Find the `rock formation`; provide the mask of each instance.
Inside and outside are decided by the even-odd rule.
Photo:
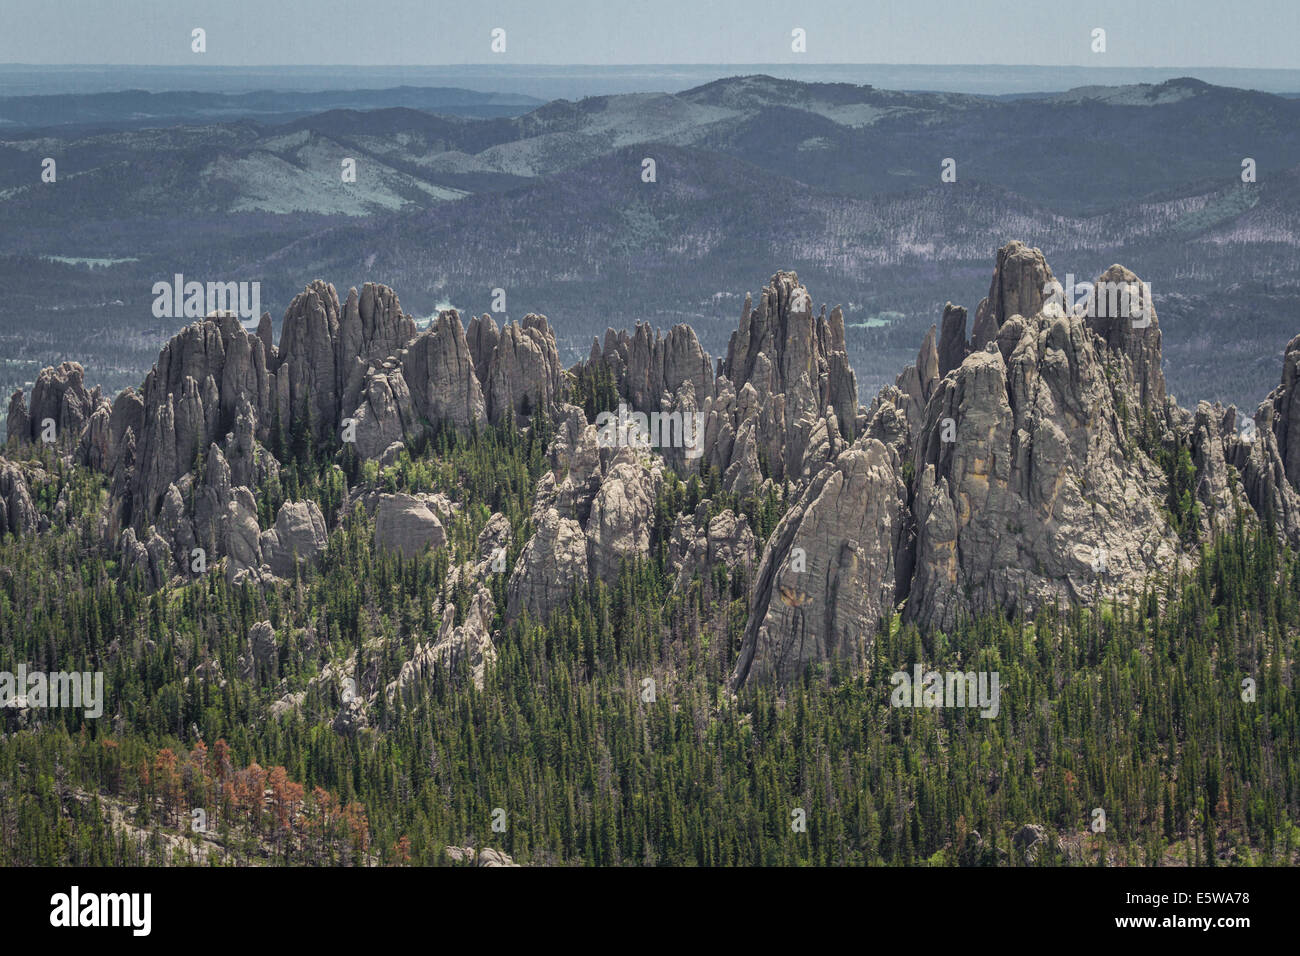
[[[291,578],[299,561],[311,563],[327,544],[326,524],[318,505],[310,501],[286,502],[280,507],[273,527],[259,535],[259,542],[264,561],[276,577]]]
[[[738,472],[728,476],[733,487],[754,484],[754,464],[764,462],[773,480],[808,480],[826,460],[829,448],[812,440],[819,426],[834,433],[829,439],[851,439],[858,415],[856,379],[845,354],[843,315],[837,306],[829,316],[814,316],[811,297],[792,271],[774,274],[755,309],[747,296],[739,329],[732,335],[720,377],[717,400],[708,408],[710,419],[705,439],[715,438],[708,460],[720,464],[724,458],[728,470],[740,463]]]
[[[78,445],[83,429],[100,403],[99,388],[89,392],[84,386],[84,368],[78,362],[63,362],[58,366],[41,369],[33,386],[29,409],[21,391],[15,392],[9,402],[7,425],[9,440],[23,444],[44,440],[47,423],[53,423],[53,443],[65,447]]]
[[[281,421],[287,423],[307,415],[317,442],[330,442],[339,427],[342,412],[356,407],[369,361],[392,355],[415,335],[414,320],[403,314],[395,293],[387,287],[367,282],[359,295],[353,288],[341,310],[334,286],[317,280],[292,300],[283,320],[276,364],[277,405]]]
[[[551,469],[537,483],[533,512],[534,534],[519,556],[509,582],[508,616],[512,619],[524,611],[543,619],[568,599],[574,587],[585,588],[590,581],[616,582],[623,562],[648,558],[650,551],[650,531],[657,497],[663,481],[662,460],[654,453],[623,446],[600,447],[596,425],[588,423],[582,410],[566,404],[559,409],[556,435],[547,451]]]
[[[7,532],[19,537],[34,533],[39,526],[40,516],[33,502],[27,482],[21,468],[17,465],[0,457],[0,536]]]
[[[412,438],[426,429],[447,426],[463,431],[484,426],[487,421],[485,401],[467,338],[456,310],[442,311],[426,331],[415,337],[408,346],[381,360],[371,362],[358,389],[359,405],[354,405],[355,439],[358,454],[365,458],[379,458],[391,444]]]
[[[808,663],[834,658],[856,660],[873,637],[882,617],[892,613],[895,590],[895,560],[901,537],[907,490],[901,478],[901,463],[892,449],[872,437],[864,436],[817,475],[771,534],[758,569],[748,621],[732,682],[737,688],[748,680],[784,682],[796,677]]]
[[[1221,430],[1225,459],[1238,469],[1246,496],[1253,508],[1263,519],[1272,523],[1281,539],[1300,548],[1300,335],[1290,341],[1285,349],[1281,382],[1259,406],[1253,418],[1238,424],[1236,409],[1214,411],[1224,415]]]
[[[574,519],[562,517],[556,509],[550,508],[536,524],[534,534],[525,545],[513,570],[508,585],[508,617],[513,619],[525,613],[543,621],[556,608],[567,602],[573,593],[583,594],[589,582],[587,543],[581,525]]]
[[[1271,428],[1285,472],[1292,486],[1300,492],[1300,334],[1288,343],[1285,349],[1281,384],[1265,400],[1273,409]]]
[[[638,323],[633,332],[606,330],[603,349],[598,341],[593,341],[590,364],[603,363],[611,370],[620,396],[635,410],[646,412],[659,410],[664,393],[675,397],[684,382],[691,382],[694,396],[701,401],[714,394],[714,378],[711,360],[701,347],[693,329],[684,324],[675,325],[664,338],[647,323]]]
[[[756,541],[747,521],[729,509],[724,510],[711,518],[702,529],[697,528],[703,508],[703,503],[694,520],[684,514],[679,517],[669,546],[676,574],[675,585],[677,589],[684,588],[694,574],[707,575],[715,568],[722,567],[732,574],[741,572],[747,580],[752,576],[756,557]]]
[[[486,671],[496,659],[496,650],[491,637],[491,628],[496,609],[490,591],[480,585],[476,591],[466,612],[464,623],[457,627],[455,607],[449,601],[444,608],[444,617],[436,640],[417,648],[411,660],[404,664],[397,682],[399,689],[409,686],[416,680],[427,677],[435,666],[454,670],[462,660],[467,664],[474,685],[482,690]]]
[[[398,553],[407,558],[413,557],[428,548],[438,549],[446,544],[447,536],[439,517],[425,498],[406,494],[384,494],[379,497],[376,509],[375,526],[375,545],[378,550]]]
[[[938,374],[941,378],[960,365],[970,350],[966,337],[967,310],[948,302],[945,306],[941,321],[940,334],[937,349]]]
[[[896,380],[896,386],[903,398],[902,410],[905,414],[914,440],[923,419],[926,406],[937,388],[941,377],[939,358],[935,338],[935,329],[932,325],[920,348],[916,364],[907,366]]]
[[[485,384],[487,414],[492,424],[501,424],[511,417],[521,425],[537,411],[549,412],[560,394],[561,372],[555,338],[545,316],[530,313],[519,323],[510,323],[504,327],[487,363],[487,376]],[[483,330],[475,330],[480,336]]]
[[[1031,610],[1055,598],[1085,601],[1107,582],[1134,581],[1170,565],[1179,550],[1177,537],[1161,513],[1163,473],[1145,454],[1131,444],[1107,379],[1102,346],[1079,317],[1040,313],[1032,318],[1010,316],[987,349],[969,355],[958,369],[943,380],[928,405],[912,460],[917,478],[914,511],[919,535],[907,615],[926,627],[951,627],[960,614],[994,610]]]
[[[1035,316],[1040,312],[1044,303],[1048,283],[1054,278],[1040,250],[1028,247],[1018,241],[1012,241],[998,250],[994,272],[988,295],[977,306],[969,351],[982,351],[988,342],[996,338],[999,329],[1012,315]]]
[[[648,560],[667,469],[686,476],[701,465],[716,468],[731,500],[773,492],[790,504],[768,541],[755,541],[746,517],[707,500],[676,520],[666,549],[679,588],[719,567],[750,586],[749,614],[731,684],[792,681],[809,665],[862,657],[882,621],[897,614],[931,632],[982,612],[1031,613],[1059,601],[1084,603],[1131,593],[1189,563],[1195,546],[1239,518],[1272,522],[1280,537],[1300,547],[1300,336],[1286,346],[1281,381],[1250,419],[1208,402],[1184,411],[1167,394],[1161,366],[1161,329],[1147,291],[1135,274],[1116,264],[1099,276],[1090,300],[1068,309],[1041,252],[1013,241],[1002,248],[968,338],[966,310],[949,302],[910,366],[866,408],[859,407],[840,308],[818,311],[794,272],[778,272],[745,311],[717,370],[689,326],[607,333],[577,373],[595,372],[605,405],[614,397],[635,412],[699,421],[702,462],[680,442],[640,444],[622,427],[615,439],[564,398],[567,383],[549,321],[534,313],[501,328],[486,314],[464,326],[455,310],[444,311],[420,334],[390,288],[368,283],[341,302],[330,284],[314,281],[288,306],[277,346],[268,313],[251,333],[232,315],[212,315],[181,330],[168,342],[142,386],[106,400],[73,362],[41,371],[30,397],[16,392],[9,404],[10,441],[17,447],[41,440],[43,422],[53,420],[61,456],[108,475],[110,495],[93,536],[118,552],[124,573],[159,589],[222,559],[233,582],[292,577],[327,549],[327,517],[313,500],[284,501],[268,529],[257,518],[290,455],[340,451],[352,439],[358,455],[390,465],[412,439],[443,427],[468,432],[511,421],[526,429],[546,415],[548,467],[536,483],[528,534],[505,583],[505,618],[543,618],[598,583],[613,587],[625,565]],[[486,584],[502,551],[516,548],[510,516],[494,513],[468,554],[457,554],[432,609],[442,620],[437,635],[418,641],[396,680],[381,688],[380,648],[360,650],[364,694],[343,702],[336,725],[352,733],[368,723],[367,705],[378,693],[403,694],[440,669],[465,661],[480,687],[496,652],[491,631],[499,599]],[[388,494],[371,485],[343,490],[339,515],[361,506],[374,515],[374,548],[407,556],[446,547],[457,503],[440,494]],[[23,536],[65,526],[69,496],[48,494],[42,467],[0,459],[0,532]],[[1170,505],[1170,463],[1190,460],[1195,508]],[[250,635],[248,663],[267,663],[279,652],[260,623]],[[331,483],[356,463],[341,455]],[[1126,309],[1114,290],[1132,290]]]
[[[924,629],[951,628],[960,618],[984,612],[1034,611],[1055,601],[1090,603],[1102,595],[1131,593],[1173,568],[1190,566],[1190,544],[1165,514],[1168,477],[1159,462],[1190,450],[1200,522],[1189,533],[1203,539],[1242,513],[1276,520],[1281,535],[1296,540],[1300,507],[1285,459],[1295,432],[1297,342],[1288,347],[1281,385],[1260,408],[1248,442],[1233,423],[1234,412],[1206,405],[1187,413],[1168,400],[1161,368],[1159,320],[1136,274],[1114,265],[1099,277],[1091,300],[1068,312],[1053,295],[1052,274],[1040,252],[1012,242],[1000,250],[988,297],[980,303],[970,343],[965,342],[965,312],[948,304],[940,331],[926,335],[916,362],[874,401],[861,438],[817,473],[767,543],[756,576],[749,620],[733,680],[790,680],[808,663],[858,654],[882,618],[897,608]],[[852,475],[872,491],[822,502]],[[1132,288],[1130,310],[1121,313],[1101,297]],[[871,554],[865,576],[848,555]],[[795,572],[791,552],[801,557],[808,571]],[[891,455],[908,467],[883,464]],[[870,469],[860,460],[871,449]]]
[[[257,668],[268,669],[273,680],[278,676],[278,659],[279,649],[274,628],[270,621],[256,622],[250,629],[248,636],[248,655],[246,659],[251,673]]]

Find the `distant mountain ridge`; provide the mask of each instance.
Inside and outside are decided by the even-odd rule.
[[[0,97],[0,129],[46,128],[70,125],[87,126],[140,127],[161,123],[190,123],[254,119],[275,122],[333,109],[361,110],[404,107],[438,113],[478,117],[511,116],[534,108],[544,101],[521,94],[482,93],[463,89],[404,86],[388,89],[305,92],[267,90],[243,93],[198,92],[194,91],[154,92],[136,89],[99,93],[74,93]]]

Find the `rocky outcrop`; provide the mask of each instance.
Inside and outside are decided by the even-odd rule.
[[[382,494],[377,501],[375,523],[375,545],[380,551],[394,552],[408,558],[413,557],[430,548],[437,549],[445,546],[447,538],[443,525],[434,509],[425,498],[406,494]]]
[[[486,406],[473,358],[459,315],[454,309],[440,313],[428,330],[412,342],[403,361],[403,369],[417,413],[432,426],[446,425],[461,430],[483,426],[487,421]]]
[[[269,432],[272,377],[266,367],[261,339],[249,334],[234,315],[213,316],[188,326],[169,341],[145,381],[140,397],[140,429],[134,434],[134,466],[126,481],[132,492],[131,506],[123,521],[139,525],[155,518],[168,486],[192,470],[201,451],[222,440],[233,427],[239,409],[246,404],[256,415],[256,438],[264,440]],[[134,400],[118,398],[113,414],[134,431]]]
[[[448,858],[457,863],[463,862],[482,867],[519,867],[508,854],[493,848],[485,848],[480,854],[471,846],[461,847],[447,846],[446,851]]]
[[[356,407],[368,362],[371,358],[391,355],[416,336],[416,327],[413,319],[403,313],[396,293],[385,285],[365,283],[359,295],[355,288],[351,289],[343,308],[335,350],[335,359],[340,397],[340,410]]]
[[[851,439],[858,415],[856,380],[845,353],[843,315],[837,306],[829,315],[814,316],[811,297],[792,271],[774,274],[755,309],[747,296],[739,329],[732,335],[713,399],[702,404],[706,415],[706,459],[723,470],[727,486],[738,491],[750,490],[760,481],[764,467],[774,481],[807,481],[839,448],[838,442]]]
[[[1012,839],[1012,847],[1022,854],[1026,862],[1032,865],[1036,863],[1040,856],[1053,850],[1056,842],[1055,838],[1044,826],[1037,824],[1026,824],[1018,829]]]
[[[279,353],[274,341],[272,319],[269,312],[263,312],[258,324],[256,335],[263,346],[263,352],[267,368],[273,370],[278,366],[279,358]]]
[[[317,442],[333,441],[344,411],[356,408],[370,361],[393,355],[415,335],[414,321],[403,313],[395,293],[385,286],[367,282],[359,294],[353,288],[341,308],[334,286],[317,279],[293,299],[284,316],[275,364],[278,413],[283,424],[308,416]]]
[[[948,372],[958,367],[971,350],[966,339],[967,309],[947,302],[943,312],[937,349],[938,373],[940,378],[946,376]]]
[[[7,532],[19,537],[30,535],[37,530],[40,522],[40,516],[33,502],[25,476],[19,466],[0,457],[0,536]]]
[[[80,441],[82,431],[101,401],[98,387],[92,391],[85,388],[83,367],[78,362],[63,362],[58,366],[41,369],[33,386],[29,409],[21,391],[15,392],[11,398],[8,410],[7,433],[9,440],[24,444],[45,440],[47,423],[53,423],[53,443],[62,447],[76,447]]]
[[[467,339],[476,375],[480,383],[486,383],[493,354],[500,339],[500,330],[492,316],[485,313],[480,316],[472,317],[468,328]]]
[[[1054,278],[1040,249],[1027,247],[1021,241],[1012,241],[998,250],[995,267],[988,294],[977,306],[970,344],[970,352],[982,351],[988,342],[994,340],[1003,324],[1013,315],[1035,316],[1042,310],[1048,284]]]
[[[697,470],[705,449],[705,421],[716,394],[711,358],[702,349],[693,329],[684,324],[675,325],[665,337],[645,323],[638,323],[634,332],[607,330],[603,347],[594,339],[586,370],[602,369],[608,372],[620,400],[620,414],[624,409],[647,415],[646,444],[663,457],[667,465],[679,474]]]
[[[1239,423],[1235,408],[1225,414],[1222,429],[1225,459],[1238,469],[1246,496],[1260,518],[1274,527],[1280,539],[1300,548],[1300,454],[1297,450],[1300,439],[1300,335],[1286,345],[1281,382],[1259,406],[1253,418]]]
[[[133,529],[127,528],[122,534],[118,547],[122,562],[128,574],[134,574],[140,580],[149,582],[150,588],[156,588],[160,585],[151,567],[148,550],[138,540]]]
[[[694,575],[709,575],[714,568],[723,567],[732,575],[741,573],[747,581],[752,575],[756,558],[756,540],[745,518],[727,509],[712,517],[702,529],[697,528],[697,521],[702,520],[697,510],[696,521],[685,515],[679,516],[670,543],[671,566],[676,573],[675,590],[683,590]]]
[[[1274,435],[1266,430],[1271,423],[1272,409],[1263,404],[1255,419],[1257,428],[1255,440],[1234,442],[1230,448],[1231,462],[1239,469],[1244,490],[1252,506],[1261,519],[1275,527],[1280,538],[1300,548],[1300,496],[1288,480]]]
[[[1108,364],[1121,373],[1140,409],[1150,409],[1163,419],[1166,394],[1166,386],[1161,364],[1162,335],[1154,305],[1140,279],[1127,268],[1117,264],[1108,268],[1096,281],[1090,295],[1081,307],[1089,328],[1100,337],[1111,354],[1107,356]]]
[[[262,672],[268,672],[272,680],[278,678],[279,664],[279,648],[274,627],[271,622],[266,620],[255,623],[250,629],[247,640],[247,653],[241,656],[242,670],[246,678]]]
[[[400,445],[418,432],[420,425],[416,418],[407,381],[398,358],[394,357],[371,366],[362,387],[360,403],[351,414],[349,423],[345,418],[343,433],[345,442],[351,442],[358,455],[365,459],[379,458],[395,443]]]
[[[486,425],[486,406],[470,347],[456,310],[442,311],[426,331],[415,337],[407,347],[378,362],[372,360],[358,389],[360,403],[351,416],[355,423],[355,441],[358,454],[365,458],[378,458],[395,442],[407,440],[427,428],[451,427],[463,432]]]
[[[274,437],[287,443],[299,416],[310,422],[317,441],[335,442],[341,407],[358,404],[372,357],[397,352],[414,334],[414,322],[402,313],[395,294],[384,286],[366,284],[360,293],[353,289],[341,309],[332,285],[315,281],[292,302],[284,318],[280,347],[270,347],[270,316],[264,316],[256,334],[249,333],[232,314],[214,314],[185,328],[167,343],[138,395],[128,389],[107,411],[96,409],[82,445],[85,460],[108,464],[124,503],[114,523],[142,529],[157,519],[165,527],[178,561],[193,543],[209,551],[209,560],[230,554],[234,570],[257,569],[265,559],[271,573],[292,574],[295,550],[304,559],[322,550],[324,523],[320,515],[296,506],[282,511],[264,543],[256,530],[256,513],[234,490],[260,486],[278,471],[278,464],[263,446]],[[219,466],[194,471],[203,456]]]
[[[655,505],[663,480],[662,460],[656,453],[616,443],[603,445],[597,429],[576,406],[562,405],[556,413],[556,433],[548,449],[549,470],[537,481],[532,516],[535,533],[519,556],[509,583],[508,616],[512,619],[525,610],[543,619],[568,599],[574,587],[598,580],[613,586],[624,562],[648,558]]]
[[[690,326],[677,325],[664,338],[642,323],[631,333],[608,330],[603,342],[593,342],[586,368],[607,368],[620,399],[634,412],[659,418],[650,422],[650,444],[677,473],[693,471],[702,463],[718,468],[728,489],[738,493],[756,492],[766,480],[802,484],[847,445],[858,419],[857,385],[844,348],[844,317],[838,308],[815,316],[811,299],[793,271],[774,275],[755,306],[749,296],[717,377]]]
[[[479,586],[470,602],[463,624],[457,627],[455,606],[447,601],[444,606],[442,622],[436,639],[417,646],[411,658],[403,664],[398,676],[385,690],[390,701],[399,694],[412,699],[412,689],[430,680],[436,669],[443,668],[453,672],[463,661],[476,687],[482,690],[487,669],[495,662],[497,654],[491,635],[491,628],[496,609],[491,593],[487,588]]]
[[[1291,409],[1296,360],[1289,347],[1281,387],[1260,407],[1251,443],[1237,432],[1232,412],[1203,404],[1191,414],[1167,399],[1161,366],[1159,322],[1138,276],[1117,265],[1099,277],[1094,297],[1122,287],[1137,295],[1124,315],[1095,299],[1067,312],[1042,253],[1012,242],[1000,250],[989,295],[980,305],[970,343],[965,342],[965,314],[949,303],[940,330],[930,329],[915,363],[858,418],[864,433],[848,451],[833,448],[767,543],[755,577],[751,611],[732,683],[738,687],[751,678],[784,682],[808,664],[858,654],[881,620],[898,607],[923,629],[949,629],[962,617],[989,612],[1032,612],[1053,602],[1090,604],[1100,596],[1138,592],[1150,577],[1190,565],[1188,535],[1204,538],[1243,512],[1271,516],[1288,537],[1299,524],[1300,502],[1291,486],[1279,435],[1292,435],[1277,410]],[[1176,458],[1182,448],[1191,451],[1200,526],[1175,530],[1165,512],[1169,480],[1157,459]],[[736,429],[732,460],[761,448],[765,428]],[[726,401],[762,407],[756,388]],[[725,375],[718,380],[718,401],[733,386]],[[741,367],[735,340],[728,365]],[[785,443],[787,456],[802,436],[793,435]],[[741,419],[763,421],[761,412]]]
[[[535,522],[548,509],[555,508],[561,516],[574,519],[583,525],[588,520],[592,503],[603,479],[604,470],[613,454],[614,448],[601,449],[596,426],[588,423],[582,409],[571,405],[561,405],[555,419],[556,433],[548,449],[549,470],[542,475],[535,489],[533,512]]]
[[[677,394],[683,383],[690,381],[694,397],[701,402],[714,394],[713,362],[702,348],[693,329],[684,324],[675,325],[665,338],[647,323],[637,323],[634,332],[607,330],[603,347],[594,339],[589,364],[601,363],[610,369],[619,395],[635,410],[644,412],[659,411],[665,392],[671,397]]]
[[[511,417],[520,424],[530,419],[534,412],[543,411],[549,413],[557,399],[561,382],[561,370],[554,335],[545,317],[530,313],[519,323],[510,323],[503,328],[489,361],[485,386],[487,414],[492,424],[501,424]]]
[[[1266,400],[1273,410],[1271,425],[1278,451],[1285,473],[1293,488],[1300,492],[1300,334],[1288,343],[1285,349],[1281,382]]]
[[[14,446],[31,443],[31,421],[23,391],[19,389],[12,393],[8,406],[6,424],[6,444]]]
[[[613,396],[636,412],[702,422],[700,452],[732,495],[777,493],[793,504],[767,542],[756,542],[744,517],[706,503],[677,520],[667,552],[679,587],[720,567],[751,583],[750,613],[732,683],[791,680],[810,664],[860,656],[882,620],[897,612],[924,629],[947,629],[969,614],[1036,610],[1057,601],[1084,602],[1137,591],[1151,577],[1186,565],[1193,545],[1242,515],[1273,521],[1281,536],[1300,543],[1300,336],[1287,346],[1281,383],[1244,427],[1235,410],[1202,403],[1193,411],[1180,410],[1165,391],[1159,322],[1138,276],[1116,264],[1098,278],[1091,300],[1067,310],[1042,253],[1013,241],[999,250],[988,296],[979,304],[968,339],[966,310],[949,303],[911,365],[865,409],[858,404],[840,309],[818,311],[794,272],[779,272],[745,309],[717,371],[688,325],[660,334],[644,323],[594,343],[585,370],[597,369],[603,408]],[[614,585],[627,564],[647,560],[666,468],[685,475],[700,464],[685,448],[609,437],[577,407],[560,403],[567,382],[548,320],[535,314],[501,328],[486,314],[464,326],[454,309],[442,313],[419,335],[391,289],[369,283],[340,302],[332,286],[315,281],[287,308],[278,347],[267,314],[252,334],[233,315],[213,315],[182,330],[167,344],[139,392],[128,388],[111,403],[86,387],[74,362],[43,371],[28,400],[19,392],[9,404],[14,442],[38,441],[40,421],[53,418],[65,455],[110,476],[110,499],[122,505],[94,531],[121,551],[121,566],[157,587],[189,576],[194,554],[225,563],[232,581],[292,576],[327,547],[326,520],[312,501],[286,501],[268,530],[259,527],[257,501],[280,467],[267,448],[297,444],[308,421],[317,446],[337,447],[337,428],[351,417],[358,454],[391,464],[413,437],[441,427],[467,431],[512,420],[528,428],[543,414],[555,428],[529,522],[532,530],[506,581],[506,615],[542,618],[596,584]],[[435,602],[439,635],[420,645],[390,689],[396,694],[463,660],[479,684],[496,652],[490,631],[497,608],[486,585],[500,549],[512,549],[511,518],[496,513]],[[342,504],[374,512],[376,550],[409,556],[447,546],[453,504],[442,497],[352,490]],[[40,515],[31,502],[32,467],[0,461],[0,530],[21,534],[67,523],[69,495]],[[1198,509],[1170,522],[1167,466],[1190,452]],[[345,701],[339,725],[353,731],[366,722],[365,702]],[[1137,309],[1115,309],[1115,288],[1135,291]]]
[[[916,364],[907,366],[896,380],[896,386],[903,398],[902,410],[906,417],[913,440],[919,431],[927,404],[937,388],[941,375],[939,371],[939,358],[935,338],[935,327],[931,326],[922,343]]]
[[[1176,564],[1180,542],[1161,512],[1163,473],[1131,440],[1107,376],[1108,350],[1079,316],[1068,316],[1056,313],[1006,317],[994,341],[966,358],[956,371],[943,379],[929,403],[912,459],[917,480],[914,507],[918,538],[907,616],[924,627],[950,628],[961,614],[986,611],[1032,610],[1054,599],[1088,601],[1100,593],[1138,584],[1147,574]]]
[[[508,518],[505,514],[498,512],[491,515],[478,536],[478,552],[480,561],[490,565],[497,556],[498,552],[508,550],[513,543],[513,532]]]
[[[227,502],[220,519],[221,551],[227,558],[227,576],[233,580],[240,578],[240,571],[252,571],[255,577],[262,565],[261,540],[257,516],[256,503],[249,489],[241,486],[232,490],[231,499]]]
[[[1239,478],[1228,461],[1229,440],[1235,417],[1235,409],[1227,411],[1216,405],[1200,402],[1188,426],[1190,430],[1190,448],[1197,477],[1195,493],[1201,508],[1201,536],[1208,537],[1215,529],[1227,526],[1240,514],[1252,511],[1247,498],[1243,495]]]
[[[426,428],[450,427],[463,431],[503,422],[510,418],[524,425],[537,410],[552,411],[560,392],[561,373],[554,335],[544,316],[529,315],[499,331],[490,316],[475,317],[467,335],[456,310],[445,310],[427,329],[402,348],[371,359],[356,389],[356,403],[347,406],[355,425],[356,450],[364,458],[378,458],[395,442],[408,440]]]
[[[122,534],[119,547],[123,565],[128,574],[135,574],[138,580],[151,590],[162,588],[169,583],[174,572],[174,566],[168,542],[154,530],[144,542],[137,539],[133,529],[127,528]]]
[[[797,677],[808,664],[837,658],[856,661],[874,636],[882,618],[892,613],[896,585],[895,562],[901,538],[907,490],[901,476],[901,463],[891,448],[866,435],[818,474],[778,525],[767,544],[757,572],[749,616],[732,682],[734,688],[750,680],[783,683]]]
[[[277,395],[282,421],[293,421],[298,415],[309,416],[315,424],[327,423],[339,404],[335,358],[335,344],[338,338],[340,303],[333,285],[321,280],[314,280],[292,299],[282,319],[276,369],[279,374],[278,385],[282,393]]]
[[[328,539],[325,520],[318,505],[310,501],[285,502],[279,509],[274,526],[259,536],[259,542],[264,562],[276,577],[292,578],[299,562],[312,562],[327,547]]]
[[[581,526],[575,519],[563,517],[552,507],[542,515],[534,534],[525,545],[515,565],[508,583],[508,617],[512,620],[526,613],[537,619],[546,619],[553,610],[565,604],[573,593],[583,594],[589,583],[587,542]]]
[[[590,577],[612,585],[617,582],[622,562],[648,557],[650,550],[650,533],[656,500],[662,481],[662,474],[657,465],[645,466],[631,449],[621,449],[605,472],[598,491],[594,497],[584,531],[588,547]]]

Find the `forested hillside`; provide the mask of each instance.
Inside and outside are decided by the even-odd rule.
[[[437,627],[430,602],[449,572],[445,553],[404,560],[376,555],[362,522],[333,526],[322,571],[267,587],[232,587],[219,575],[154,595],[121,577],[116,561],[87,554],[85,527],[106,490],[85,468],[50,465],[52,495],[69,503],[69,527],[54,535],[0,544],[0,670],[23,660],[79,669],[108,663],[109,697],[121,705],[113,720],[84,721],[75,713],[8,730],[0,742],[0,864],[135,864],[223,858],[263,864],[444,864],[449,846],[497,846],[522,863],[697,864],[1289,863],[1297,860],[1300,726],[1293,693],[1300,626],[1300,563],[1265,534],[1236,527],[1209,545],[1195,573],[1151,581],[1151,597],[1094,611],[1059,607],[1029,618],[971,620],[949,634],[926,637],[893,619],[880,630],[865,668],[822,667],[780,694],[759,686],[733,699],[722,690],[745,618],[744,581],[705,573],[675,594],[661,553],[627,567],[614,588],[598,585],[544,625],[527,620],[507,629],[483,688],[444,670],[357,736],[338,735],[327,722],[340,700],[308,696],[300,713],[274,716],[283,693],[307,689],[329,658],[377,645],[380,670],[394,674],[421,635]],[[451,538],[469,543],[492,510],[525,516],[539,449],[503,428],[425,452],[384,473],[391,487],[426,487],[461,494],[462,517]],[[891,709],[891,661],[999,670],[1004,700],[996,721],[969,711]],[[709,492],[708,481],[672,482],[656,506],[656,536]],[[242,676],[243,636],[262,619],[284,637],[275,659]],[[332,463],[310,462],[293,478],[324,508],[339,473]],[[193,808],[206,808],[212,836],[191,832]],[[1241,680],[1256,677],[1258,699],[1243,705]],[[1106,809],[1106,833],[1089,831],[1094,806]],[[795,807],[807,810],[807,832],[790,829]],[[497,807],[506,810],[506,832],[490,830]],[[646,676],[657,682],[654,703],[641,699]],[[1178,595],[1162,611],[1154,588]]]

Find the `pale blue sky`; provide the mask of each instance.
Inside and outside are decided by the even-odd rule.
[[[856,63],[1299,68],[1300,0],[1027,0],[904,0],[639,0],[312,0],[0,0],[0,63],[58,64],[261,65],[434,65],[467,63],[638,64]],[[199,57],[190,51],[190,30],[197,26],[207,30],[207,53]],[[493,27],[507,30],[507,53],[495,56],[488,48]],[[789,34],[795,26],[807,30],[807,54],[792,54]],[[1094,26],[1107,30],[1107,53],[1099,55],[1089,49]]]

